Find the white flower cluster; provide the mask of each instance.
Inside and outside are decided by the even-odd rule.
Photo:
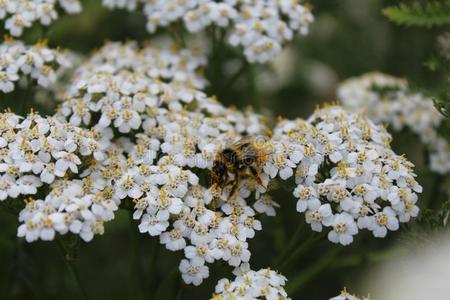
[[[34,156],[24,157],[32,162],[22,166],[39,184],[33,191],[21,194],[34,194],[40,185],[53,183],[43,200],[30,200],[20,216],[19,235],[30,241],[37,239],[52,240],[56,234],[75,233],[86,241],[103,232],[103,223],[112,219],[120,204],[131,201],[134,205],[133,218],[140,220],[139,232],[157,237],[168,250],[185,252],[179,268],[186,283],[198,285],[209,276],[208,264],[220,259],[231,266],[238,267],[248,262],[251,254],[247,242],[263,227],[257,218],[259,214],[275,215],[277,205],[266,191],[272,178],[286,179],[294,177],[298,186],[293,193],[298,199],[297,210],[307,213],[307,220],[315,230],[320,231],[322,226],[331,227],[329,237],[333,242],[350,243],[359,228],[366,228],[383,237],[388,229],[397,230],[399,220],[404,223],[417,214],[416,200],[420,187],[414,180],[410,163],[394,154],[387,145],[391,137],[383,130],[359,115],[348,114],[338,107],[320,110],[307,121],[285,121],[280,123],[271,138],[262,138],[260,146],[265,152],[260,171],[260,179],[251,175],[240,178],[235,194],[230,195],[237,178],[230,174],[231,182],[222,190],[209,186],[207,178],[218,153],[243,137],[263,135],[268,131],[261,116],[250,111],[241,112],[224,106],[201,92],[206,82],[199,72],[205,63],[204,57],[187,50],[174,51],[169,48],[140,47],[134,42],[123,44],[110,42],[77,68],[65,92],[67,96],[57,114],[61,124],[53,118],[43,118],[33,115],[21,123],[13,114],[4,114],[4,142],[0,139],[5,159],[10,160],[8,150],[31,142],[32,151],[19,152],[22,156],[32,154],[39,157],[48,152],[46,165],[34,164]],[[49,142],[40,148],[28,135],[41,133]],[[17,146],[11,136],[27,134]],[[41,128],[42,120],[50,120],[52,125]],[[252,205],[247,199],[253,195],[256,199]],[[91,128],[83,131],[76,126]],[[76,176],[79,166],[83,172]],[[48,166],[55,168],[44,172]]]
[[[239,299],[254,300],[260,299],[275,300],[289,300],[288,296],[284,288],[284,286],[287,280],[284,276],[270,269],[261,269],[258,271],[254,271],[245,266],[245,267],[236,269],[233,273],[237,276],[232,282],[226,278],[219,280],[215,288],[215,293],[211,299],[214,300],[235,300]]]
[[[104,181],[96,177],[94,182],[88,175],[91,167],[104,160],[106,156],[103,150],[108,146],[108,141],[97,141],[98,134],[78,128],[70,124],[62,123],[52,117],[44,118],[32,113],[25,119],[11,113],[2,113],[0,117],[0,200],[29,197],[25,199],[26,205],[19,215],[19,221],[23,223],[18,227],[18,237],[25,237],[29,243],[38,239],[47,240],[53,240],[56,232],[63,234],[70,232],[78,234],[86,241],[90,241],[94,234],[103,234],[103,222],[113,219],[115,211],[119,202],[111,200],[105,187]],[[45,195],[44,200],[32,200],[31,195]],[[84,176],[83,180],[76,179],[76,176]]]
[[[189,0],[185,1],[173,0],[158,0],[154,1],[132,0],[103,0],[103,4],[111,9],[117,7],[134,10],[143,6],[143,10],[148,19],[147,30],[154,33],[158,27],[164,27],[183,19],[185,26],[189,32],[198,32],[212,25],[223,28],[232,27],[227,41],[233,46],[242,46],[247,60],[252,63],[257,62],[262,63],[270,61],[281,51],[283,44],[291,40],[296,33],[304,35],[308,33],[309,27],[314,19],[308,6],[303,5],[297,0],[261,0],[257,1],[241,0],[225,0],[221,1],[205,0]]]
[[[282,121],[275,129],[274,139],[278,139],[303,153],[303,157],[296,168],[295,179],[297,186],[294,191],[294,196],[299,199],[297,203],[297,211],[306,213],[306,220],[314,231],[322,231],[323,227],[331,227],[328,236],[330,241],[344,245],[350,244],[360,229],[370,230],[375,237],[385,237],[388,230],[397,230],[400,222],[407,222],[418,214],[417,194],[423,190],[414,178],[413,165],[403,157],[395,154],[389,146],[391,138],[384,128],[376,125],[361,115],[348,113],[338,106],[330,106],[316,111],[306,122],[302,120],[292,121]]]
[[[44,240],[54,240],[56,232],[63,235],[69,232],[78,235],[86,242],[91,241],[94,235],[104,233],[103,223],[114,219],[114,213],[118,208],[117,203],[108,197],[106,190],[102,190],[100,185],[92,181],[91,177],[87,177],[82,180],[56,180],[51,186],[51,191],[46,195],[44,200],[36,200],[30,199],[26,200],[26,205],[19,215],[19,221],[23,223],[18,227],[18,237],[24,237],[28,243],[39,239]]]
[[[81,3],[77,0],[2,0],[0,3],[0,19],[6,19],[4,27],[14,36],[21,36],[25,28],[31,27],[33,23],[40,22],[43,26],[48,26],[58,18],[57,3],[66,13],[71,14],[79,13],[81,10]]]
[[[204,85],[205,81],[196,73],[204,63],[203,56],[195,56],[189,51],[174,52],[152,48],[139,48],[133,43],[126,44],[108,44],[77,70],[67,93],[73,97],[64,101],[58,114],[59,118],[67,118],[72,124],[88,126],[92,125],[105,136],[111,136],[111,129],[115,130],[118,153],[101,163],[99,167],[89,172],[94,182],[109,182],[104,189],[110,190],[112,199],[117,203],[133,200],[135,207],[134,218],[140,220],[139,231],[154,236],[158,236],[167,249],[174,251],[184,250],[186,259],[181,260],[180,270],[186,283],[200,284],[209,274],[206,264],[218,260],[223,260],[233,267],[250,260],[247,239],[254,237],[256,230],[261,230],[261,223],[255,218],[257,213],[243,199],[250,196],[256,185],[247,181],[247,193],[242,193],[231,200],[227,199],[227,194],[203,187],[199,179],[202,170],[211,169],[216,153],[232,142],[245,135],[261,134],[265,129],[260,116],[249,111],[244,113],[225,107],[196,88]],[[135,135],[119,136],[134,130]]]
[[[20,195],[33,195],[37,193],[39,187],[52,183],[58,178],[68,177],[72,174],[78,174],[82,163],[88,163],[93,160],[101,161],[104,157],[102,145],[94,139],[93,134],[89,131],[83,130],[70,124],[62,123],[51,117],[45,118],[33,113],[29,114],[27,118],[21,120],[21,117],[11,113],[1,113],[0,118],[0,170],[1,178],[0,201],[9,198],[16,198]]]
[[[94,167],[105,158],[104,148],[108,147],[109,141],[103,139],[97,140],[100,134],[78,128],[70,124],[62,123],[51,117],[44,118],[31,112],[25,119],[11,113],[1,113],[0,121],[0,200],[29,197],[25,199],[26,207],[20,212],[19,219],[22,224],[18,229],[18,236],[25,237],[29,243],[38,239],[47,240],[53,240],[56,232],[63,234],[70,232],[78,234],[86,241],[91,240],[94,234],[103,233],[103,222],[111,220],[119,202],[112,201],[104,187],[104,182],[97,177],[94,181],[88,176],[91,163]],[[45,195],[45,200],[33,200],[30,195]],[[75,179],[82,175],[83,180]]]
[[[157,48],[149,47],[139,48],[137,43],[131,42],[125,44],[115,43],[110,43],[106,45],[75,71],[75,75],[65,93],[67,99],[63,102],[58,114],[68,119],[73,125],[96,125],[100,128],[107,128],[111,125],[123,134],[140,128],[146,116],[158,113],[157,107],[163,104],[180,108],[181,103],[190,103],[199,92],[195,89],[206,87],[206,80],[199,74],[206,63],[205,57],[190,50],[182,50],[178,51],[174,48]],[[99,117],[93,122],[92,115]]]
[[[329,299],[332,300],[370,300],[370,296],[364,297],[360,297],[353,295],[348,292],[346,288],[345,288],[341,291],[340,295],[339,295],[335,297]]]
[[[127,160],[121,148],[110,144],[109,139],[96,132],[91,132],[99,142],[92,141],[90,151],[94,154],[91,161],[83,168],[83,172],[78,177],[72,178],[56,179],[50,186],[43,200],[27,199],[25,208],[20,212],[19,219],[23,223],[18,230],[18,236],[24,236],[29,243],[37,239],[48,240],[53,240],[56,232],[62,235],[69,233],[78,235],[86,242],[91,241],[96,234],[104,234],[103,223],[114,219],[114,213],[121,203],[125,189],[120,185],[114,185],[115,181],[121,178],[127,167]],[[99,152],[96,143],[102,148],[108,147],[105,151]],[[73,143],[68,140],[68,144]]]
[[[408,129],[417,134],[430,153],[430,168],[435,172],[442,174],[450,173],[450,146],[447,141],[438,135],[438,129],[443,120],[443,117],[434,106],[433,100],[418,93],[413,93],[408,90],[407,81],[377,72],[373,72],[354,78],[349,79],[343,82],[338,89],[338,97],[345,108],[355,112],[365,112],[370,119],[379,124],[384,123],[389,124],[393,130],[400,131],[404,129]]]
[[[51,49],[46,46],[46,41],[40,42],[35,45],[31,46],[24,45],[22,41],[17,41],[7,38],[0,46],[0,90],[4,93],[8,93],[13,91],[15,87],[15,83],[20,79],[26,80],[28,76],[31,80],[36,80],[38,85],[47,88],[51,86],[57,80],[58,76],[62,71],[71,67],[71,62],[68,55],[57,50]]]

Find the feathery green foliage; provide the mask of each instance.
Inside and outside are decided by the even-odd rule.
[[[400,25],[411,26],[430,27],[450,25],[450,0],[433,0],[426,3],[415,2],[411,4],[402,3],[396,6],[391,6],[383,9],[382,13],[392,21]]]

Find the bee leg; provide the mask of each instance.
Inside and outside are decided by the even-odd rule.
[[[229,195],[230,195],[229,197],[232,201],[235,198],[238,186],[239,186],[240,178],[240,176],[238,172],[236,172],[234,182],[231,190]]]
[[[250,166],[249,168],[251,172],[254,176],[256,179],[257,183],[263,187],[267,190],[267,187],[265,186],[264,185],[259,172],[254,166]]]

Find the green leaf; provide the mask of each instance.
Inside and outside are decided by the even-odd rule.
[[[417,2],[410,4],[406,4],[402,3],[397,6],[391,6],[383,9],[382,13],[393,22],[400,25],[425,27],[444,26],[450,24],[450,0],[434,0],[424,4]]]

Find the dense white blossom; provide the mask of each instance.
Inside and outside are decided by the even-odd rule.
[[[243,299],[265,299],[269,300],[290,299],[284,289],[284,286],[287,280],[284,276],[270,269],[261,269],[257,271],[250,270],[248,265],[244,265],[243,267],[237,269],[234,273],[237,277],[232,281],[225,278],[219,280],[215,288],[215,293],[211,299],[216,300]]]
[[[19,215],[19,220],[21,224],[18,229],[18,237],[24,237],[28,243],[38,239],[45,240],[53,240],[56,233],[64,235],[69,232],[78,235],[86,242],[91,241],[94,235],[100,234],[104,234],[104,222],[114,219],[114,212],[118,209],[118,205],[113,199],[109,198],[107,193],[94,183],[89,176],[82,180],[70,180],[72,181],[58,180],[51,185],[51,190],[47,195],[44,200],[36,200],[30,199],[26,200],[26,205]]]
[[[270,61],[281,52],[283,45],[292,40],[295,34],[306,35],[309,31],[309,27],[314,19],[309,6],[303,4],[299,1],[285,0],[281,1],[271,0],[252,1],[242,0],[226,0],[222,1],[204,0],[191,0],[187,1],[171,0],[158,0],[154,1],[136,0],[102,0],[103,5],[111,9],[117,8],[142,11],[147,17],[147,30],[152,33],[160,27],[166,27],[181,20],[189,32],[193,33],[201,31],[211,26],[230,29],[226,37],[230,45],[243,47],[243,52],[248,61],[252,63],[256,62],[263,63]],[[0,4],[0,19],[5,19],[4,26],[13,36],[21,36],[25,29],[38,22],[47,27],[58,18],[58,3],[65,13],[73,14],[78,13],[83,9],[79,0],[2,0]]]
[[[309,30],[309,26],[314,20],[308,5],[303,5],[298,1],[285,0],[281,1],[271,0],[250,1],[246,0],[226,0],[222,1],[202,0],[191,0],[187,1],[167,0],[146,1],[142,0],[103,0],[103,4],[110,8],[126,8],[130,10],[142,9],[147,18],[147,30],[152,33],[160,27],[166,27],[178,21],[182,20],[187,30],[192,33],[201,31],[212,25],[222,28],[231,28],[227,37],[229,45],[242,47],[245,56],[248,61],[262,63],[270,61],[281,52],[282,46],[293,38],[295,34],[306,35]]]
[[[346,109],[356,112],[364,112],[372,120],[376,123],[380,124],[384,123],[389,125],[391,130],[400,131],[407,129],[416,134],[428,150],[429,154],[430,167],[432,171],[442,174],[450,173],[450,162],[448,158],[450,155],[450,146],[446,139],[439,136],[438,130],[443,121],[443,117],[435,107],[432,99],[424,96],[419,93],[414,93],[408,90],[408,86],[405,80],[376,72],[372,72],[355,78],[351,78],[343,82],[338,89],[338,97]]]
[[[347,245],[351,243],[358,230],[366,229],[372,231],[375,237],[384,237],[388,230],[397,230],[400,222],[407,222],[418,214],[417,195],[423,188],[416,182],[412,164],[403,157],[395,154],[389,146],[391,137],[383,127],[376,125],[362,115],[347,112],[338,106],[328,106],[316,111],[307,121],[299,120],[294,121],[284,120],[275,127],[273,140],[290,145],[290,149],[298,149],[299,153],[303,153],[303,158],[295,166],[295,181],[297,185],[293,193],[298,200],[297,211],[306,213],[306,222],[310,224],[314,231],[322,231],[323,227],[330,227],[328,237],[332,242]]]
[[[181,262],[180,269],[186,282],[198,285],[208,275],[206,263],[222,260],[235,267],[250,260],[247,240],[253,238],[262,227],[256,217],[257,213],[245,200],[257,187],[250,179],[244,180],[238,196],[228,200],[231,186],[222,191],[208,189],[208,182],[200,182],[201,169],[208,176],[217,152],[246,135],[258,135],[267,130],[261,117],[251,111],[242,112],[222,106],[216,99],[207,96],[199,90],[207,83],[197,72],[205,63],[204,57],[187,50],[179,51],[149,47],[139,48],[135,42],[125,44],[109,43],[75,71],[74,78],[67,87],[67,97],[63,102],[57,116],[73,124],[88,127],[92,126],[105,135],[114,129],[114,136],[127,158],[119,156],[113,166],[106,166],[103,161],[97,170],[90,171],[90,176],[96,178],[109,177],[111,196],[120,201],[133,201],[135,208],[133,217],[140,221],[139,232],[159,237],[161,243],[170,251],[184,250],[186,259]],[[132,131],[136,134],[122,136]],[[248,192],[243,193],[244,185]],[[275,215],[273,210],[267,214]]]
[[[5,188],[0,197],[7,198],[35,194],[39,188],[49,192],[39,200],[29,199],[19,218],[21,223],[18,233],[29,241],[38,239],[51,240],[57,234],[76,233],[86,241],[103,232],[103,223],[112,220],[120,204],[134,205],[133,218],[139,221],[138,231],[157,238],[167,250],[185,252],[179,268],[185,283],[198,285],[209,276],[209,264],[219,260],[233,267],[244,267],[252,258],[248,242],[261,229],[260,214],[275,216],[279,204],[270,197],[270,180],[290,180],[296,184],[293,193],[297,200],[297,210],[306,214],[306,221],[315,231],[328,230],[330,240],[346,245],[352,242],[359,229],[367,229],[380,237],[418,214],[416,193],[421,191],[420,185],[415,181],[411,163],[392,152],[389,147],[390,137],[385,130],[360,115],[347,113],[339,107],[333,106],[317,111],[307,120],[281,121],[270,136],[263,117],[250,110],[242,111],[226,107],[201,91],[207,83],[200,72],[206,61],[203,55],[185,49],[141,47],[135,42],[107,44],[76,69],[72,78],[62,92],[66,95],[55,117],[42,118],[34,114],[23,120],[10,113],[3,114],[0,145],[4,162],[2,184]],[[230,183],[223,188],[209,186],[208,177],[217,153],[246,136],[254,136],[261,151],[260,178],[249,173],[241,177],[235,193],[231,195],[235,178],[230,174]],[[30,143],[30,152],[44,161],[30,160],[21,149],[23,143]],[[284,282],[259,291],[276,296]],[[43,136],[36,143],[32,135]],[[47,139],[51,147],[40,145]]]
[[[0,19],[4,20],[4,28],[9,31],[12,36],[21,36],[24,30],[25,29],[30,27],[35,23],[39,23],[45,26],[48,26],[58,18],[58,6],[65,12],[69,14],[79,13],[81,10],[81,3],[77,0],[2,0],[0,3]]]
[[[96,140],[93,132],[81,129],[69,124],[60,122],[52,117],[43,118],[33,112],[23,119],[12,113],[1,113],[0,118],[0,166],[1,184],[0,201],[9,198],[15,198],[21,195],[32,195],[37,193],[39,187],[53,183],[58,178],[66,177],[72,174],[78,174],[80,170],[93,161],[102,161],[104,157],[104,149],[109,145]]]
[[[25,119],[9,112],[0,114],[0,200],[19,198],[24,199],[26,204],[24,209],[19,213],[19,220],[21,224],[18,229],[18,236],[25,237],[29,243],[38,239],[47,240],[53,240],[56,233],[65,234],[69,232],[80,235],[83,240],[90,241],[94,235],[103,233],[103,223],[114,218],[114,213],[120,203],[107,188],[106,181],[103,177],[89,176],[92,170],[98,169],[100,163],[108,166],[109,159],[105,152],[110,145],[109,139],[102,138],[98,132],[85,130],[68,123],[61,122],[51,117],[43,117],[31,112]],[[34,200],[32,195],[45,195],[43,199]]]
[[[38,85],[47,88],[51,88],[61,73],[72,65],[68,53],[46,47],[46,41],[40,42],[32,46],[25,45],[23,42],[7,38],[0,46],[0,91],[4,93],[8,93],[13,91],[20,78],[25,81],[30,80],[36,81]]]

